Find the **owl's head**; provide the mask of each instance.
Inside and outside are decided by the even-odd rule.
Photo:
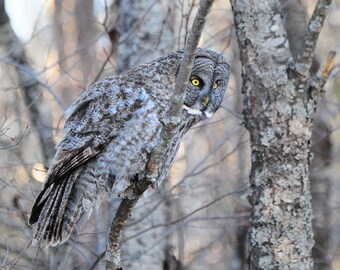
[[[188,113],[190,115],[198,115],[209,118],[217,111],[221,104],[228,83],[230,72],[230,68],[223,56],[213,51],[200,48],[196,51],[194,63],[188,85],[184,101],[184,108]]]

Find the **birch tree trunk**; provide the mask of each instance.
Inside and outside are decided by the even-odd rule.
[[[332,66],[335,55],[331,55],[324,69],[319,71],[316,76],[310,76],[309,71],[312,61],[314,48],[326,14],[327,8],[331,1],[319,0],[305,35],[303,43],[295,62],[293,61],[285,30],[279,3],[273,0],[259,1],[245,0],[241,1],[231,0],[236,31],[241,52],[241,59],[243,67],[244,119],[245,124],[250,133],[252,152],[252,166],[250,178],[250,202],[252,206],[252,219],[249,237],[249,269],[313,269],[311,254],[313,244],[312,215],[309,173],[312,122],[317,103]]]

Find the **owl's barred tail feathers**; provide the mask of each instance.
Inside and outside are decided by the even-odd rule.
[[[88,203],[85,210],[83,201],[84,193],[78,192],[75,194],[73,186],[74,186],[77,178],[77,174],[71,174],[63,179],[59,179],[58,183],[54,182],[51,186],[46,186],[41,192],[37,198],[32,210],[32,213],[29,222],[30,225],[35,224],[34,233],[32,243],[32,245],[51,246],[55,246],[64,242],[68,239],[76,223],[84,212],[94,207],[94,203]]]

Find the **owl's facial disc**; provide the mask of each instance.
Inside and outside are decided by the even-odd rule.
[[[201,74],[202,77],[196,75],[192,75],[189,81],[189,83],[184,104],[183,109],[185,109],[189,115],[199,116],[204,117],[204,116],[208,118],[211,117],[214,111],[209,102],[214,98],[211,98],[213,86],[210,85],[211,83],[209,79],[209,75],[203,76],[206,74]]]
[[[188,114],[196,116],[204,117],[204,115],[207,117],[211,116],[211,114],[206,115],[205,112],[208,106],[210,100],[209,95],[209,86],[205,81],[205,80],[198,76],[194,75],[192,75],[189,81],[188,90],[186,94],[186,98],[184,102],[183,109],[185,109],[186,110]]]

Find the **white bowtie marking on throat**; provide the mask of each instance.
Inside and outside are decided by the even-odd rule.
[[[188,114],[197,115],[201,115],[202,113],[203,112],[197,109],[193,109],[189,107],[184,104],[183,103],[183,107],[186,111],[187,109]]]
[[[183,107],[186,111],[187,109],[188,114],[195,115],[202,115],[202,113],[204,113],[207,118],[210,118],[213,114],[213,112],[207,111],[203,112],[201,111],[197,109],[193,109],[189,107],[184,104],[183,103]]]
[[[205,114],[207,118],[211,118],[213,114],[213,112],[207,111],[205,111],[204,114]]]

